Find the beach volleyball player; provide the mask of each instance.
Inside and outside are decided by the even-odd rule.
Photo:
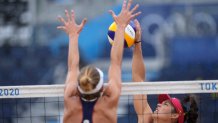
[[[167,94],[160,94],[162,95],[158,95],[158,102],[156,110],[153,112],[149,104],[147,99],[147,95],[134,95],[134,107],[137,114],[138,119],[138,123],[184,123],[186,120],[186,123],[195,123],[197,122],[198,114],[198,109],[197,104],[194,97],[192,96],[188,96],[183,99],[183,101],[181,101],[177,98],[173,98],[171,97]],[[141,30],[139,22],[135,19],[136,31],[135,46],[134,46],[132,66],[132,77],[134,82],[144,82],[145,80],[145,68],[144,61],[142,53],[141,44]],[[182,105],[185,104],[186,106]]]
[[[62,22],[63,26],[56,27],[66,32],[69,37],[68,65],[68,71],[66,80],[65,84],[64,101],[64,123],[102,123],[100,122],[109,123],[117,123],[117,112],[118,102],[121,91],[121,69],[122,59],[124,44],[124,32],[125,28],[130,21],[132,19],[140,14],[140,12],[135,12],[139,5],[137,5],[130,9],[132,1],[133,0],[129,0],[128,4],[125,0],[124,0],[121,12],[117,15],[111,10],[109,11],[117,25],[117,29],[115,33],[114,43],[111,49],[111,53],[110,64],[108,72],[108,84],[105,88],[103,85],[104,81],[103,76],[104,76],[102,71],[96,67],[91,66],[87,66],[79,70],[79,58],[78,41],[79,35],[83,28],[86,22],[86,19],[83,20],[81,24],[78,25],[75,21],[75,15],[73,10],[70,14],[66,9],[65,13],[66,15],[66,19],[59,17],[59,20]],[[100,28],[99,26],[95,28]]]

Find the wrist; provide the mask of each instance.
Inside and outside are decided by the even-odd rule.
[[[124,29],[125,31],[126,26],[122,25],[117,25],[117,29]]]
[[[78,38],[79,36],[79,34],[69,34],[69,38]]]

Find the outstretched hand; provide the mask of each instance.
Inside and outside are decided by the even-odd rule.
[[[130,20],[134,18],[140,14],[141,14],[141,12],[133,13],[138,9],[139,5],[140,4],[135,5],[130,11],[130,9],[132,2],[132,0],[129,0],[128,4],[126,0],[124,0],[122,7],[122,9],[120,13],[118,14],[120,15],[116,15],[113,10],[109,10],[109,12],[112,16],[114,20],[117,25],[125,28],[125,27],[129,24]]]
[[[66,20],[62,17],[60,17],[59,15],[58,20],[63,23],[63,26],[59,26],[56,28],[64,31],[69,35],[76,36],[74,35],[79,35],[79,34],[82,30],[87,20],[85,17],[79,25],[77,24],[76,23],[75,18],[75,14],[73,10],[71,11],[71,15],[68,14],[70,13],[66,10],[65,9],[65,14],[67,19]]]

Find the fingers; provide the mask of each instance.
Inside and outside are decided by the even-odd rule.
[[[58,20],[64,24],[66,24],[66,21],[64,20],[65,19],[60,16],[58,16]]]
[[[57,29],[65,31],[66,28],[63,26],[58,26]]]
[[[79,26],[79,28],[78,32],[80,33],[82,30],[87,21],[87,18],[84,18]]]
[[[74,23],[75,21],[75,15],[74,10],[71,10],[71,18]]]
[[[83,28],[87,21],[87,18],[84,18],[81,23],[82,24],[80,24],[82,28]]]
[[[65,10],[65,14],[67,18],[67,20],[68,22],[72,20],[71,19],[69,15],[68,10]]]
[[[126,9],[126,5],[127,1],[125,0],[123,1],[122,10],[125,9]]]
[[[110,10],[108,11],[112,16],[114,19],[116,16],[113,10]]]
[[[139,43],[141,40],[141,27],[139,22],[136,18],[134,21],[136,28],[136,32],[135,43]]]
[[[132,13],[138,9],[139,5],[140,4],[135,5],[134,7],[130,12]]]
[[[127,10],[129,10],[131,6],[132,2],[132,0],[129,0],[128,4],[127,5]]]
[[[68,10],[65,10],[65,14],[67,19],[66,18],[67,22],[74,21],[75,21],[75,17],[74,10],[71,10],[71,17],[69,14]],[[65,24],[66,24],[66,22],[64,18],[60,16],[58,18],[59,21]]]
[[[137,33],[139,31],[141,31],[141,27],[139,22],[136,18],[134,21],[136,28]]]
[[[136,17],[142,13],[140,12],[138,12],[136,13],[132,15],[131,14],[131,19],[135,18]]]

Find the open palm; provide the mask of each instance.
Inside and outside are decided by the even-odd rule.
[[[129,0],[128,4],[126,0],[124,0],[122,7],[122,9],[120,13],[118,14],[120,15],[116,15],[112,10],[109,10],[109,11],[111,14],[116,24],[120,26],[125,27],[129,24],[130,20],[131,20],[140,14],[142,13],[140,12],[134,13],[137,9],[139,6],[138,4],[134,6],[130,11],[130,9],[132,2],[132,0]]]
[[[79,24],[76,24],[75,18],[75,14],[73,10],[71,11],[71,15],[68,14],[70,13],[66,10],[65,9],[65,14],[67,19],[66,20],[62,17],[58,17],[59,21],[63,23],[63,26],[58,26],[57,28],[64,31],[69,35],[78,35],[82,30],[87,20],[86,18],[83,19],[81,23],[82,24],[77,25]]]

